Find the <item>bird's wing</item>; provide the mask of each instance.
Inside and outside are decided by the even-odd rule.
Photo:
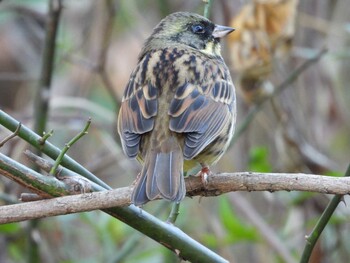
[[[191,159],[201,152],[207,146],[220,135],[225,127],[231,120],[235,105],[235,97],[234,88],[228,70],[222,69],[223,65],[219,65],[215,67],[211,67],[204,80],[188,79],[180,84],[170,105],[168,114],[171,116],[170,125],[170,129],[175,132],[181,133],[185,133],[185,142],[183,151],[185,159]]]
[[[141,135],[152,130],[154,126],[154,118],[157,114],[158,106],[158,93],[156,87],[146,80],[145,74],[146,74],[148,65],[149,55],[146,55],[140,62],[132,74],[125,90],[119,113],[118,122],[118,131],[120,135],[123,148],[126,155],[131,158],[136,157],[139,150],[139,146],[141,138]]]

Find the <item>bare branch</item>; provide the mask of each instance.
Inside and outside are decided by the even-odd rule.
[[[200,179],[196,177],[190,177],[186,179],[187,195],[192,196],[198,195],[205,196],[214,196],[233,191],[267,191],[271,192],[280,191],[300,191],[315,192],[327,194],[350,194],[350,178],[325,176],[312,174],[292,173],[267,173],[245,172],[241,172],[239,173],[225,173],[213,175],[208,177],[208,182],[204,188]]]
[[[127,187],[108,191],[96,192],[84,194],[67,196],[49,199],[4,206],[0,206],[0,224],[3,224],[13,222],[18,222],[31,219],[68,214],[99,209],[104,209],[114,207],[122,207],[130,204],[130,198],[131,188]]]
[[[214,196],[229,192],[236,191],[304,191],[316,192],[328,194],[350,194],[350,178],[342,177],[333,177],[310,174],[256,173],[242,172],[244,173],[226,173],[209,176],[207,185],[204,187],[199,177],[192,177],[186,178],[187,196]],[[0,224],[20,221],[37,218],[67,214],[88,211],[99,209],[106,209],[114,207],[124,207],[131,204],[130,199],[132,187],[125,187],[107,191],[96,192],[55,198],[20,204],[4,206],[0,207]]]

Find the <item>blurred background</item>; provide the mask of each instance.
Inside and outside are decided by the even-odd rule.
[[[210,10],[210,19],[219,24],[229,25],[237,29],[223,43],[223,56],[230,68],[237,91],[238,109],[237,129],[247,122],[247,114],[266,99],[301,64],[326,47],[329,51],[318,63],[314,64],[278,95],[267,101],[249,125],[237,134],[229,151],[212,170],[218,172],[256,171],[261,172],[297,172],[342,176],[349,162],[350,132],[350,23],[348,1],[246,0],[214,0]],[[52,86],[50,90],[47,131],[53,129],[55,134],[48,140],[60,148],[83,128],[89,116],[93,117],[89,133],[70,149],[69,155],[115,189],[132,183],[141,168],[135,161],[126,159],[120,147],[115,125],[120,100],[130,74],[137,62],[137,57],[143,42],[158,22],[167,14],[178,11],[188,11],[203,14],[204,4],[201,0],[184,1],[157,0],[83,1],[64,1],[58,32]],[[237,192],[209,198],[187,198],[183,201],[176,225],[189,235],[232,262],[297,262],[305,244],[305,236],[309,233],[332,196],[309,193],[293,192],[266,193],[260,192],[241,193]],[[0,262],[180,262],[173,254],[160,245],[106,214],[97,211],[44,219],[29,227],[29,222],[0,225]],[[35,98],[39,85],[49,1],[45,0],[0,1],[0,108],[29,127],[33,127]],[[344,202],[340,204],[316,246],[311,262],[347,262],[350,254],[350,213]],[[26,190],[4,177],[0,177],[0,205],[12,203]],[[25,165],[31,165],[22,154],[30,145],[17,138],[5,144],[0,151]],[[172,205],[162,200],[146,204],[145,209],[163,220],[167,218]],[[0,140],[10,134],[4,127],[0,126]]]

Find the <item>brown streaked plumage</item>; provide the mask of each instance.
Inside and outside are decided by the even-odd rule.
[[[132,73],[124,94],[118,120],[118,131],[120,135],[124,151],[128,157],[132,158],[136,157],[144,165],[132,195],[132,202],[136,205],[141,205],[151,200],[163,198],[173,201],[181,201],[186,193],[183,175],[183,170],[187,171],[199,163],[205,168],[219,160],[226,149],[233,134],[236,114],[235,92],[229,72],[221,56],[219,39],[233,31],[232,28],[215,25],[210,21],[200,15],[184,12],[170,14],[155,27],[152,34],[147,40],[139,56],[138,65]]]

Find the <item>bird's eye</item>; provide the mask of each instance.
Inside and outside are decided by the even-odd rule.
[[[200,34],[204,33],[205,31],[205,29],[203,25],[199,24],[196,24],[192,26],[192,29],[193,33]]]

